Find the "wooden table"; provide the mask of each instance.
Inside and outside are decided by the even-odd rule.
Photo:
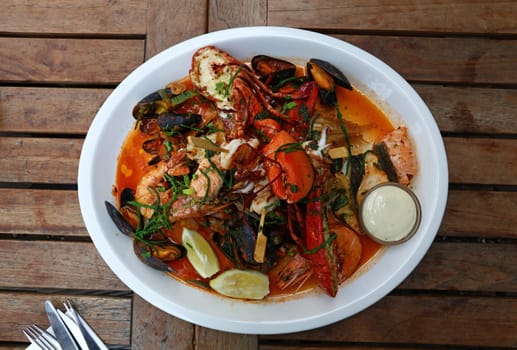
[[[268,0],[227,1],[105,0],[74,1],[62,0],[1,0],[0,5],[0,349],[24,349],[28,343],[20,331],[33,322],[48,326],[42,302],[48,298],[58,304],[69,298],[108,344],[135,349],[250,349],[273,350],[302,349],[458,349],[517,348],[517,42],[517,1],[462,1]],[[84,136],[99,106],[120,81],[138,65],[165,48],[196,35],[225,28],[252,25],[276,25],[303,28],[325,33],[363,48],[395,68],[419,92],[432,111],[444,138],[449,161],[450,189],[446,213],[435,242],[421,264],[400,286],[379,302],[355,316],[324,328],[300,333],[270,336],[238,335],[206,329],[162,313],[137,296],[115,277],[95,250],[82,221],[77,198],[77,167]]]

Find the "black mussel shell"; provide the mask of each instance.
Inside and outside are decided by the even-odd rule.
[[[152,138],[154,139],[149,139],[143,142],[142,145],[142,149],[147,153],[155,155],[159,153],[163,143],[163,139],[161,138]]]
[[[158,124],[161,130],[170,132],[171,131],[180,131],[186,129],[185,126],[190,126],[199,123],[201,120],[201,115],[192,113],[182,114],[167,112],[168,113],[163,113],[158,116]]]
[[[171,90],[167,88],[158,90],[148,95],[141,100],[134,106],[132,114],[135,119],[140,120],[148,118],[152,118],[156,117],[157,113],[156,114],[157,109],[170,105],[170,100],[173,94]]]
[[[105,200],[105,205],[108,213],[110,217],[119,230],[119,231],[127,236],[132,237],[135,231],[133,227],[123,216],[118,210],[117,208],[110,203],[106,201]]]
[[[148,161],[148,165],[150,166],[155,165],[162,161],[162,157],[159,155],[157,155],[152,158],[152,159]]]
[[[268,84],[275,85],[281,81],[291,77],[294,77],[296,72],[296,67],[294,64],[284,60],[279,59],[264,55],[258,55],[253,58],[251,62],[252,68],[260,77],[260,79]]]
[[[128,201],[129,202],[135,201],[135,197],[134,192],[132,189],[128,188],[124,188],[121,193],[120,196],[120,206],[122,207],[128,205]]]
[[[307,63],[307,72],[310,78],[314,80],[319,88],[321,100],[325,104],[335,104],[336,100],[335,87],[337,85],[349,90],[353,89],[349,81],[342,72],[329,62],[312,58]]]
[[[145,264],[155,269],[162,271],[173,271],[167,263],[181,258],[186,255],[186,249],[182,246],[170,242],[151,244],[145,243],[138,239],[134,239],[133,245],[134,251],[138,258]]]
[[[128,223],[132,226],[136,226],[139,220],[138,215],[138,208],[130,202],[135,202],[135,198],[133,190],[129,188],[124,188],[120,195],[120,200],[119,211],[123,217],[127,219]]]

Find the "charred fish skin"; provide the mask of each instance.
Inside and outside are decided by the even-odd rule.
[[[399,182],[397,172],[389,155],[386,145],[382,142],[383,143],[378,143],[374,144],[373,148],[373,152],[377,155],[381,169],[386,173],[390,182]]]

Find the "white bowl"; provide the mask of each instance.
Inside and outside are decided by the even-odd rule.
[[[219,330],[240,333],[269,334],[295,332],[323,326],[346,318],[369,307],[390,292],[410,274],[428,250],[438,230],[445,208],[448,184],[447,160],[441,136],[432,115],[422,100],[407,82],[392,69],[375,57],[352,45],[328,36],[296,29],[275,27],[248,27],[219,31],[193,38],[167,49],[143,64],[122,81],[103,104],[91,125],[84,144],[79,164],[78,183],[80,207],[88,231],[97,249],[107,264],[126,285],[145,300],[167,313],[199,325]],[[111,194],[114,182],[117,159],[122,144],[128,132],[135,125],[131,113],[134,104],[149,93],[161,88],[169,82],[187,75],[193,52],[204,45],[214,45],[243,60],[262,54],[289,59],[301,64],[314,57],[329,61],[342,70],[351,82],[385,110],[395,123],[405,123],[415,144],[420,174],[414,179],[413,188],[422,205],[422,221],[419,229],[412,239],[401,245],[387,248],[369,268],[341,287],[336,297],[331,298],[322,293],[313,293],[280,302],[248,302],[224,298],[181,283],[142,264],[134,255],[130,240],[121,234],[116,234],[117,230],[106,212],[104,200],[115,202]]]

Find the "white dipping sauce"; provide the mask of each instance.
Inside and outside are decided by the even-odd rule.
[[[362,221],[363,226],[371,235],[380,240],[386,242],[394,242],[399,241],[405,238],[414,230],[419,218],[419,210],[415,199],[404,189],[396,185],[384,185],[374,189],[365,197],[361,207]]]

